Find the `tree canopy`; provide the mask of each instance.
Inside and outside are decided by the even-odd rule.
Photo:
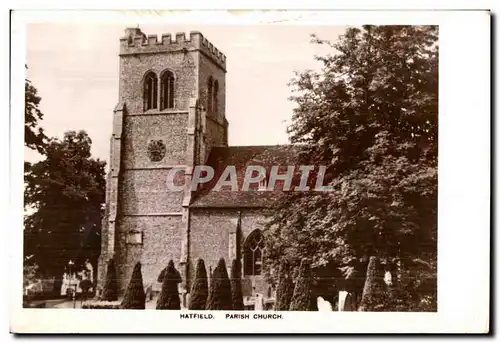
[[[33,164],[26,163],[25,178],[25,190],[24,194],[25,206],[31,213],[25,216],[24,243],[24,250],[25,256],[34,256],[34,260],[45,274],[60,276],[70,259],[80,266],[89,258],[95,267],[100,251],[100,241],[101,219],[105,194],[105,162],[91,158],[91,138],[83,131],[78,132],[70,131],[65,133],[63,140],[55,138],[50,139],[45,149],[45,159]]]
[[[40,122],[43,118],[43,114],[39,108],[41,99],[36,88],[32,84],[30,80],[26,79],[25,82],[25,121],[24,128],[25,134],[25,146],[42,154],[44,153],[47,138],[42,127],[40,127]]]
[[[288,130],[292,143],[302,146],[302,155],[309,164],[328,166],[326,180],[332,189],[326,192],[295,192],[277,204],[275,213],[266,230],[269,267],[278,270],[280,259],[286,258],[296,269],[302,258],[311,257],[313,268],[334,264],[343,270],[347,277],[359,264],[366,265],[370,256],[378,256],[383,264],[396,264],[403,268],[417,257],[429,262],[437,259],[437,155],[438,115],[438,59],[437,26],[365,26],[361,28],[349,28],[335,43],[313,36],[313,44],[327,44],[333,49],[332,54],[315,58],[323,65],[320,73],[310,70],[298,73],[291,83],[294,93],[291,99],[297,104]]]

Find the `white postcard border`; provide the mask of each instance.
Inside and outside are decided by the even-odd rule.
[[[53,12],[13,12],[11,44],[12,61],[11,138],[11,194],[9,238],[10,242],[10,330],[16,332],[184,333],[211,332],[308,332],[313,333],[422,332],[487,332],[489,327],[489,276],[490,174],[490,15],[487,11],[466,12],[462,11],[366,11],[321,11],[287,18],[280,24],[293,25],[428,24],[440,25],[439,114],[439,182],[438,313],[289,312],[283,312],[283,319],[265,320],[226,320],[223,312],[212,312],[216,320],[180,319],[180,311],[167,311],[28,309],[21,309],[22,281],[22,228],[23,150],[22,114],[24,96],[25,24],[34,21],[68,21],[85,20],[129,24],[143,21],[169,23],[188,21],[201,24],[230,24],[237,25],[282,20],[291,13],[240,14],[193,12],[187,19],[186,14],[150,15],[138,16],[138,11],[124,13],[72,12],[59,11]]]

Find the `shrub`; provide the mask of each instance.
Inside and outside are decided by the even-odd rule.
[[[190,297],[189,305],[189,309],[194,310],[204,310],[206,306],[206,303],[208,295],[208,285],[207,274],[205,266],[203,259],[198,259],[195,277],[191,290]]]
[[[383,270],[377,258],[372,257],[368,266],[364,292],[359,310],[364,311],[407,312],[437,312],[437,265],[435,259],[428,263],[420,259],[407,260],[402,263],[399,269],[394,271],[392,284],[389,286],[383,282]]]
[[[239,259],[235,259],[232,261],[231,276],[231,286],[232,304],[233,310],[244,310],[243,296],[242,292],[241,275],[241,263]]]
[[[88,293],[89,291],[92,286],[92,282],[88,279],[82,279],[84,280],[80,281],[79,286],[82,290],[84,293]]]
[[[296,282],[289,310],[292,311],[307,311],[311,310],[312,298],[311,285],[312,287],[312,275],[310,266],[310,262],[308,259],[304,259],[301,261],[298,278]]]
[[[290,305],[294,290],[294,286],[292,278],[290,274],[290,268],[288,262],[282,262],[280,266],[279,274],[278,285],[276,293],[276,298],[275,311],[289,311]]]
[[[123,309],[145,309],[145,304],[146,296],[144,290],[142,275],[141,270],[141,265],[139,261],[135,266],[132,275],[131,279],[129,283],[122,302],[121,304]]]
[[[156,305],[156,309],[161,309],[180,310],[180,301],[178,289],[178,283],[181,281],[179,272],[176,269],[172,260],[170,260],[165,272],[164,275],[161,292]]]
[[[100,299],[104,301],[118,301],[118,287],[117,276],[113,257],[108,261],[106,278],[102,293]]]
[[[216,268],[214,269],[210,287],[210,290],[206,306],[206,310],[232,310],[231,284],[228,276],[225,262],[223,258],[221,258]]]
[[[122,304],[118,301],[108,302],[110,301],[87,301],[82,304],[82,309],[120,309]]]
[[[380,296],[385,297],[382,290],[382,278],[378,274],[380,273],[378,260],[375,256],[371,256],[368,263],[366,275],[359,311],[373,311],[377,310],[377,306],[381,304],[386,301],[381,299],[376,299]]]

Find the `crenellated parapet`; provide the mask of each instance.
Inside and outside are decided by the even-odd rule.
[[[198,31],[191,31],[188,38],[184,32],[177,33],[173,36],[170,34],[162,34],[160,39],[155,35],[146,35],[138,28],[130,28],[125,30],[126,35],[120,39],[120,55],[128,55],[145,54],[180,51],[178,52],[199,51],[214,61],[219,66],[226,70],[226,56],[220,51]]]

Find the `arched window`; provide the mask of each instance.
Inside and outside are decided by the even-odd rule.
[[[145,77],[144,86],[144,110],[156,109],[157,107],[158,80],[156,74],[150,71]]]
[[[175,82],[174,81],[174,77],[173,73],[169,71],[165,71],[162,75],[161,79],[160,110],[174,108],[174,86]]]
[[[215,114],[217,114],[218,110],[218,97],[219,85],[217,79],[214,83],[213,94],[213,108],[212,112]]]
[[[244,247],[244,275],[248,276],[253,275],[261,275],[263,267],[263,257],[265,248],[263,236],[260,230],[254,230],[248,237],[245,242]]]
[[[213,88],[213,80],[211,76],[210,76],[208,80],[207,87],[207,111],[209,114],[212,110],[212,106]]]

